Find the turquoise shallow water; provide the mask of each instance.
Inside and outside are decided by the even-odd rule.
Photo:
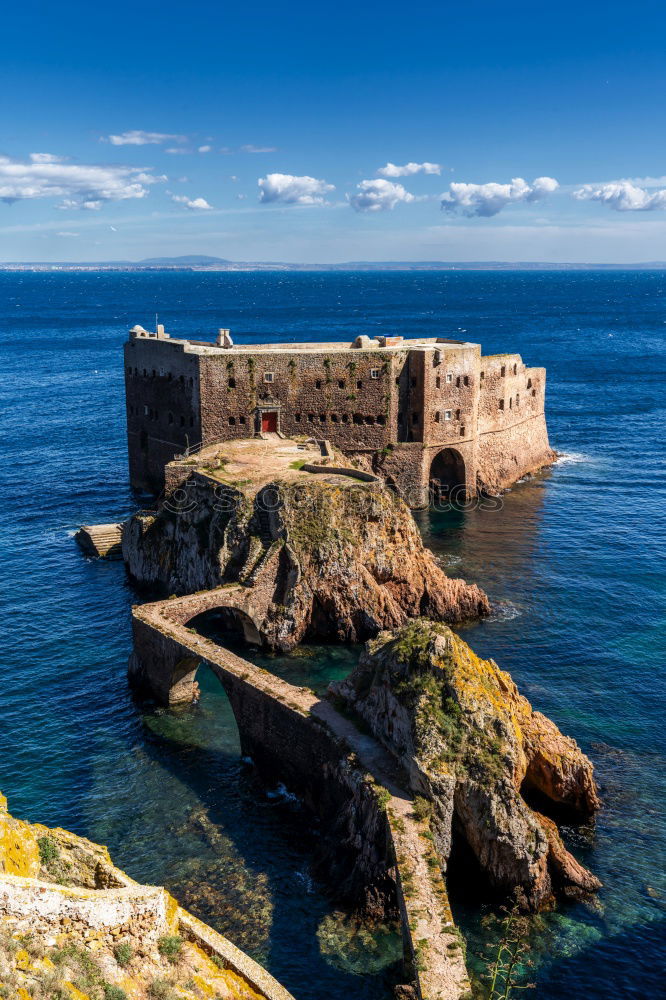
[[[552,444],[567,455],[550,473],[513,489],[500,512],[417,515],[423,534],[451,571],[483,585],[497,604],[491,620],[464,631],[466,640],[511,672],[531,701],[577,739],[596,764],[605,806],[595,828],[569,834],[576,852],[605,881],[597,910],[576,907],[545,918],[537,938],[538,1000],[574,997],[643,999],[664,995],[664,737],[663,714],[666,641],[664,416],[666,277],[659,273],[464,273],[439,274],[79,274],[0,274],[0,349],[4,444],[0,591],[4,632],[0,710],[0,785],[18,815],[73,829],[108,844],[117,862],[137,878],[166,883],[189,906],[259,958],[301,999],[388,996],[383,975],[359,975],[358,953],[346,947],[347,972],[339,969],[336,940],[346,937],[310,867],[315,835],[294,803],[259,786],[239,759],[237,735],[226,700],[212,677],[202,676],[203,696],[197,709],[178,714],[140,710],[126,692],[125,665],[130,646],[129,607],[136,599],[120,565],[85,561],[70,538],[79,523],[120,519],[137,505],[127,486],[120,349],[129,325],[150,325],[155,309],[174,334],[205,336],[222,324],[247,341],[348,338],[377,330],[464,336],[482,342],[487,353],[518,349],[528,363],[548,366],[548,415]],[[354,650],[317,648],[274,665],[290,679],[317,687],[350,668]],[[473,956],[480,948],[477,912],[457,903]],[[368,968],[376,969],[393,954],[387,938]]]

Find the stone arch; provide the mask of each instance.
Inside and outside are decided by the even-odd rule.
[[[466,472],[464,460],[460,452],[453,448],[446,448],[436,454],[431,464],[429,479],[431,490],[436,498],[450,496],[453,492],[458,493],[462,496],[466,495]]]
[[[264,646],[264,639],[255,622],[248,613],[239,608],[226,605],[208,607],[192,617],[184,624],[199,631],[196,625],[208,625],[212,627],[200,629],[204,636],[213,631],[217,641],[221,633],[228,639],[242,642],[249,645]]]

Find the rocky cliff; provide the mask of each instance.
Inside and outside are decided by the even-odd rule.
[[[446,576],[424,544],[407,506],[383,485],[339,484],[340,477],[304,477],[302,482],[276,481],[253,493],[194,472],[181,492],[187,498],[178,510],[169,498],[156,512],[137,514],[124,528],[123,553],[130,575],[139,582],[161,586],[166,593],[183,594],[235,582],[252,586],[253,621],[266,645],[286,650],[304,639],[315,637],[345,641],[363,640],[386,628],[398,628],[417,614],[448,622],[459,622],[488,613],[489,600],[478,587]]]
[[[294,1000],[266,971],[217,933],[181,908],[163,887],[139,885],[112,864],[107,849],[66,831],[27,823],[8,815],[5,798],[0,795],[0,996],[40,1000],[143,1000],[147,997],[165,1000],[200,1000],[203,996],[226,1000]]]
[[[451,852],[453,831],[460,832],[490,884],[503,894],[517,890],[524,907],[539,908],[557,897],[578,898],[596,890],[601,883],[572,857],[562,842],[556,824],[542,810],[583,820],[600,807],[591,763],[574,742],[538,711],[519,693],[510,676],[490,660],[482,660],[447,626],[419,619],[396,631],[383,633],[368,644],[357,668],[346,680],[332,686],[333,694],[361,716],[409,773],[412,790],[426,799],[439,859],[445,867]],[[529,806],[538,799],[540,812]]]

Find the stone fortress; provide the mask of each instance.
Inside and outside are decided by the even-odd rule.
[[[175,456],[201,444],[265,435],[302,436],[329,441],[361,468],[379,475],[413,507],[425,506],[433,489],[446,496],[456,487],[456,499],[499,491],[553,461],[554,454],[549,445],[544,412],[545,368],[527,368],[518,354],[482,356],[480,345],[440,337],[408,339],[398,336],[357,337],[352,343],[289,343],[234,345],[228,330],[220,330],[216,343],[171,338],[160,324],[154,333],[135,325],[124,348],[130,476],[132,487],[157,494],[164,488],[164,468]]]

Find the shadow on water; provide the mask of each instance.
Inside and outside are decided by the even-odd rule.
[[[398,931],[387,926],[373,929],[348,921],[341,911],[332,909],[328,891],[311,872],[318,839],[317,822],[285,788],[265,788],[248,762],[240,761],[238,735],[230,704],[214,673],[204,666],[196,673],[202,692],[199,704],[175,710],[155,709],[144,716],[145,731],[144,752],[159,768],[168,770],[189,789],[188,801],[196,802],[170,823],[165,835],[176,842],[177,860],[168,887],[184,905],[271,968],[272,973],[300,1000],[358,994],[379,1000],[389,996],[396,961],[402,955]],[[226,734],[223,748],[208,739],[198,740],[212,719],[223,720]],[[291,669],[294,676],[311,675],[311,661],[317,661],[316,673],[324,673],[314,650],[312,656],[297,656]],[[327,673],[338,675],[348,672],[339,668]]]

